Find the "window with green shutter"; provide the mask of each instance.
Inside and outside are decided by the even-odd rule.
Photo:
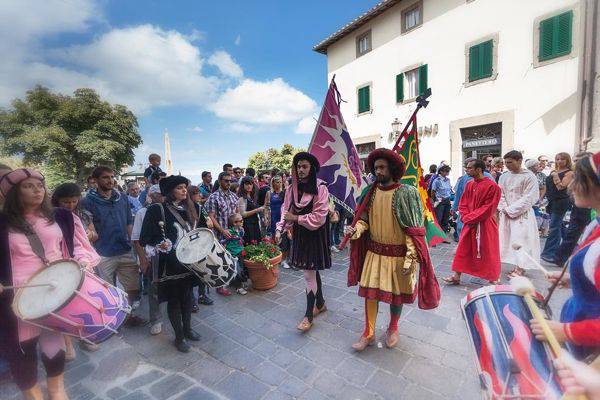
[[[493,73],[493,39],[476,45],[469,48],[469,83],[480,79],[491,77]]]
[[[370,105],[370,86],[366,86],[361,88],[358,90],[358,114],[362,113],[367,112],[371,110]]]
[[[396,102],[398,103],[402,103],[404,99],[404,74],[402,73],[397,75],[396,76]]]
[[[419,95],[422,95],[428,87],[428,69],[427,64],[426,64],[419,67],[419,92],[418,90]]]
[[[572,30],[573,10],[569,11],[541,21],[539,27],[539,61],[544,61],[563,56],[569,54],[572,49]]]

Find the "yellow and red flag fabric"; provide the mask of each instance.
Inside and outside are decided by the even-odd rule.
[[[415,186],[419,192],[423,206],[427,242],[431,247],[446,240],[446,235],[438,223],[427,191],[427,186],[424,180],[420,159],[418,140],[418,134],[416,128],[416,117],[414,120],[408,122],[413,124],[412,129],[405,133],[404,141],[400,145],[395,146],[394,150],[398,152],[405,162],[406,166],[406,170],[404,175],[401,180],[401,183]]]

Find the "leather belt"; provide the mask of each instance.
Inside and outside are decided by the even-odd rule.
[[[402,257],[406,256],[407,250],[406,245],[383,244],[372,240],[367,240],[367,249],[372,252],[379,255],[394,257]]]

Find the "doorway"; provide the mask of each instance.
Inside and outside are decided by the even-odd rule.
[[[470,157],[481,158],[485,155],[491,154],[494,158],[501,156],[502,148],[502,122],[463,128],[460,129],[462,142],[462,152],[463,160]]]

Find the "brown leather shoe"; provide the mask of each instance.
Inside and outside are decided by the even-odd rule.
[[[315,306],[313,308],[313,318],[317,316],[322,313],[326,312],[327,310],[327,306],[324,304],[320,309]]]
[[[386,337],[385,341],[388,348],[392,348],[395,347],[399,340],[399,336],[398,331],[387,331],[386,333]]]
[[[311,328],[313,324],[309,321],[307,317],[304,317],[302,321],[298,324],[297,329],[303,332],[308,332]]]
[[[371,346],[375,341],[375,335],[374,335],[369,338],[362,336],[360,337],[359,341],[352,345],[352,347],[354,350],[359,352],[364,350],[367,346]]]

